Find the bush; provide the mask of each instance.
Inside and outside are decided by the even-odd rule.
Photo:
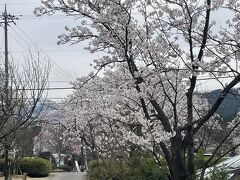
[[[2,157],[0,160],[0,171],[3,172],[4,170],[4,159]]]
[[[227,180],[229,179],[228,174],[225,168],[226,167],[214,167],[211,172],[209,177],[205,178],[205,180]]]
[[[205,152],[201,150],[195,154],[194,160],[195,168],[196,170],[201,169],[202,169],[205,163],[210,158],[208,157],[203,155],[204,153]]]
[[[51,166],[52,168],[50,161],[47,160],[42,158],[36,157],[30,157],[28,158],[23,158],[20,162],[20,167],[21,171],[28,174],[28,176],[33,177],[44,177],[48,176],[51,171]]]
[[[70,172],[74,169],[70,166],[68,165],[62,165],[58,167],[58,168],[68,172]]]
[[[144,152],[137,152],[137,153],[133,155],[131,159],[131,163],[134,168],[132,169],[134,173],[132,176],[132,179],[135,180],[158,180],[165,180],[169,179],[167,177],[168,171],[167,164],[164,158],[160,158],[161,164],[161,166],[159,165],[155,159],[152,154]]]
[[[52,169],[56,169],[57,167],[56,159],[55,158],[52,154],[51,152],[40,152],[38,156],[38,157],[49,160],[50,161],[52,165]]]
[[[113,158],[103,159],[98,161],[94,160],[89,163],[90,173],[90,179],[93,180],[167,180],[167,174],[168,172],[165,160],[161,158],[161,163],[163,166],[161,167],[158,165],[153,156],[148,154],[149,155],[138,153],[131,156],[129,161],[124,161],[123,159],[119,159]]]
[[[104,159],[100,160],[94,160],[89,163],[90,173],[90,179],[93,180],[105,180],[122,179],[127,173],[128,175],[128,170],[126,167],[125,163],[120,162],[119,160],[107,159]]]
[[[42,158],[36,157],[26,157],[22,159],[21,159],[19,163],[19,167],[20,167],[22,173],[27,173],[28,176],[33,177],[44,177],[48,176],[52,169],[50,161],[47,160]],[[4,159],[0,159],[0,171],[3,172],[4,170]],[[12,161],[14,160],[10,159],[11,162],[14,162]]]
[[[205,164],[209,159],[211,157],[207,156],[204,156],[204,150],[202,149],[200,149],[195,155],[194,159],[195,169],[198,170],[203,168]],[[213,161],[214,163],[218,158],[219,157],[215,157],[211,160],[210,165]],[[216,163],[216,164],[222,161],[223,160],[225,159],[223,158],[219,159]]]

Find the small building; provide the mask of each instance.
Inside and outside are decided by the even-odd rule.
[[[231,157],[217,164],[215,167],[219,169],[224,169],[228,174],[228,176],[229,180],[235,180],[239,178],[240,176],[240,155],[236,155],[238,156]],[[214,167],[211,167],[207,168],[205,172],[205,176],[203,177],[208,177],[210,176],[212,171],[213,171]]]
[[[57,166],[57,167],[65,165],[64,164],[64,160],[67,155],[65,154],[52,154],[55,159]]]

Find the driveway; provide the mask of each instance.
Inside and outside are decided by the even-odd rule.
[[[51,173],[48,177],[37,178],[33,178],[27,177],[27,180],[88,180],[87,175],[87,173],[85,172],[53,172],[55,173]],[[22,180],[22,177],[18,176],[11,179],[15,180]],[[0,180],[2,180],[5,178],[1,177],[0,176]]]
[[[50,178],[49,176],[49,180],[88,180],[87,177],[87,176],[86,172],[54,172],[56,173],[51,173]]]

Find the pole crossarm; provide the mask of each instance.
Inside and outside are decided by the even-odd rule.
[[[1,26],[3,23],[4,25],[4,29],[5,49],[4,53],[5,51],[5,60],[4,64],[5,68],[5,94],[8,95],[8,94],[7,90],[8,92],[9,76],[9,70],[8,53],[8,29],[9,23],[13,23],[15,24],[14,20],[18,20],[18,17],[14,16],[15,15],[8,14],[7,9],[6,3],[5,5],[5,9],[1,16],[0,17],[1,17],[3,21],[0,21]]]
[[[7,19],[7,23],[11,23],[10,22],[15,24],[14,20],[18,20],[19,18],[13,15],[7,13],[7,7],[5,3],[5,9],[3,13],[2,12],[2,16],[1,14],[0,17],[1,17],[3,21],[0,21],[1,24],[5,23],[6,18]]]

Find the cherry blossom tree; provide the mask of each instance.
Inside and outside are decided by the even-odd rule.
[[[226,96],[240,81],[240,75],[238,71],[239,49],[239,8],[240,4],[238,0],[225,1],[213,0],[200,1],[194,0],[150,0],[146,1],[136,0],[43,0],[41,6],[34,11],[38,15],[51,15],[57,12],[62,12],[69,16],[76,17],[81,24],[75,27],[65,27],[66,33],[59,36],[59,44],[75,44],[84,41],[89,42],[88,50],[92,53],[103,52],[103,57],[95,61],[94,67],[98,70],[105,68],[116,69],[117,64],[122,64],[122,71],[128,71],[128,85],[116,89],[116,94],[124,88],[124,92],[130,93],[127,97],[134,99],[140,106],[142,110],[131,109],[130,113],[142,120],[142,124],[157,123],[153,127],[158,134],[153,134],[154,138],[158,137],[158,143],[164,153],[168,166],[171,179],[194,179],[194,137],[212,117]],[[199,114],[195,107],[196,101],[196,86],[201,75],[211,75],[222,87],[222,91],[214,104],[203,113]],[[227,83],[223,83],[220,78],[223,74],[232,78]],[[228,19],[218,18],[220,13],[230,14]],[[127,133],[129,139],[135,139],[135,133]],[[114,117],[116,112],[106,111],[107,115]],[[95,104],[96,111],[101,109]]]
[[[143,92],[140,95],[134,87],[134,83],[131,78],[131,76],[125,67],[119,66],[118,70],[108,71],[105,72],[103,78],[97,77],[84,84],[88,77],[80,78],[75,82],[73,84],[76,90],[74,92],[66,101],[60,111],[62,118],[61,124],[66,128],[62,133],[67,134],[68,137],[72,137],[73,142],[74,145],[79,144],[82,139],[96,157],[94,158],[109,157],[117,157],[126,158],[133,149],[133,144],[152,152],[159,164],[160,164],[160,157],[158,153],[159,145],[161,141],[169,142],[172,135],[171,133],[164,133],[161,124],[156,118],[156,114],[152,113],[151,121],[146,121],[143,113],[141,104],[138,101],[141,96],[146,96],[144,93],[149,93],[157,99],[165,102],[162,104],[165,111],[169,111],[168,118],[173,117],[171,106],[164,95],[161,90],[161,84],[156,85],[154,77],[150,73],[151,69],[149,70],[147,79],[148,85],[142,88]],[[185,117],[186,112],[186,105],[180,101],[184,99],[185,86],[179,83],[178,88],[178,98],[179,118]],[[201,100],[201,105],[195,103],[195,116],[197,117],[201,114],[206,111],[207,104],[205,100]],[[200,103],[200,97],[194,101]],[[153,108],[148,110],[153,112]],[[77,148],[75,152],[80,152]],[[154,86],[154,88],[150,88],[148,87]],[[184,118],[181,122],[184,123]],[[168,92],[170,96],[172,93]]]
[[[100,78],[96,78],[78,91],[76,91],[65,101],[64,105],[61,109],[63,119],[61,122],[62,126],[66,129],[64,131],[73,143],[75,147],[75,152],[78,153],[80,148],[83,143],[91,152],[91,157],[98,158],[99,154],[107,154],[109,149],[113,150],[113,145],[116,150],[122,146],[124,146],[124,141],[121,137],[122,133],[116,126],[117,125],[112,123],[113,119],[119,119],[117,114],[114,112],[117,110],[110,108],[113,107],[115,102],[113,99],[116,96],[112,93],[107,95],[105,89],[108,88],[110,93],[111,89],[104,85],[108,85]],[[73,84],[77,88],[86,78],[82,78]]]
[[[125,162],[133,149],[132,145],[146,149],[152,152],[160,166],[159,145],[161,141],[169,142],[171,134],[163,132],[161,125],[157,119],[151,118],[151,121],[146,121],[141,110],[141,106],[138,102],[139,96],[135,89],[130,87],[134,85],[131,78],[130,74],[123,74],[129,71],[124,70],[124,67],[119,67],[119,70],[107,71],[102,78],[98,77],[91,80],[85,85],[85,81],[89,78],[80,78],[73,84],[76,89],[73,94],[68,97],[63,104],[58,113],[61,117],[59,120],[59,125],[62,126],[60,133],[54,138],[62,142],[67,142],[68,147],[71,147],[71,151],[76,154],[80,153],[81,144],[85,144],[95,159],[99,159],[108,157],[125,159]],[[215,114],[197,134],[195,139],[197,148],[199,143],[209,145],[209,138],[211,143],[212,152],[214,152],[213,157],[220,153],[224,155],[230,150],[222,151],[223,147],[233,134],[229,133],[231,128],[226,134],[219,123],[219,117]],[[200,117],[205,114],[209,107],[208,103],[200,96],[195,96],[194,105],[194,121]],[[177,108],[180,108],[179,119],[183,117],[187,114],[187,109],[184,102],[179,101]],[[160,100],[158,97],[163,97],[161,87],[155,85],[155,89],[150,93]],[[172,116],[169,102],[165,100],[163,109],[170,112],[168,116]],[[155,78],[148,76],[149,82],[146,91],[150,92],[151,80]],[[217,162],[214,158],[214,161],[210,161],[206,164],[206,168],[211,165]],[[185,96],[185,88],[182,88],[183,93],[181,97],[183,100]],[[67,141],[62,139],[57,139],[63,135]],[[42,138],[49,141],[52,137]],[[182,93],[179,86],[178,94]],[[219,139],[212,141],[211,139],[217,138]],[[55,132],[51,128],[50,132]],[[57,144],[51,143],[57,147]]]

